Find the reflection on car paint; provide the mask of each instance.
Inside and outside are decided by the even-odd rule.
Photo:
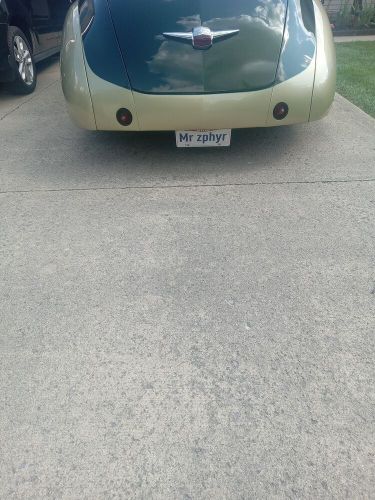
[[[300,0],[289,0],[288,11],[285,27],[284,38],[277,75],[276,84],[289,79],[306,69],[313,59],[316,48],[315,29],[313,8],[305,9],[306,15],[310,14],[312,18],[306,27],[301,12],[301,7]],[[312,7],[312,0],[301,0],[305,5],[309,3]],[[315,31],[308,31],[307,26],[311,29]]]
[[[237,92],[263,89],[292,77],[305,69],[312,60],[315,49],[315,37],[313,32],[307,30],[302,20],[300,0],[274,0],[235,0],[229,4],[224,0],[213,2],[201,0],[165,2],[158,0],[151,4],[145,0],[125,3],[121,0],[109,0],[110,12],[106,3],[95,0],[96,15],[92,27],[84,39],[86,57],[92,71],[100,77],[124,88],[131,88],[139,92],[152,93],[204,93]],[[239,29],[240,33],[235,38],[226,40],[204,52],[193,51],[190,44],[184,45],[172,40],[166,40],[162,33],[166,31],[190,31],[202,24],[213,30]],[[305,4],[312,4],[312,0],[302,0]],[[138,26],[145,26],[140,34]],[[112,22],[116,31],[116,36],[112,28]]]

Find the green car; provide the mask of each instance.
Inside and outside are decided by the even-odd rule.
[[[62,84],[70,115],[78,126],[91,130],[136,131],[176,131],[177,145],[182,147],[203,146],[226,146],[230,144],[231,130],[235,128],[264,127],[302,123],[320,119],[327,114],[334,98],[336,74],[335,53],[331,29],[325,11],[318,0],[80,0],[72,5],[65,23],[61,56]]]

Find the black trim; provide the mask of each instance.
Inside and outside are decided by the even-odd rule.
[[[149,95],[156,95],[175,96],[184,95],[188,96],[190,95],[201,96],[210,95],[233,94],[243,94],[258,91],[265,90],[271,88],[276,84],[274,80],[270,85],[254,88],[250,90],[241,90],[235,91],[231,90],[227,91],[220,91],[198,92],[149,92],[136,89],[132,87],[132,91],[136,92],[140,94]]]

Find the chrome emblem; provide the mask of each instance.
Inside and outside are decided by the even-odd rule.
[[[192,43],[193,48],[200,50],[206,50],[212,47],[214,42],[226,39],[238,34],[240,30],[215,31],[211,31],[209,28],[200,26],[193,29],[192,33],[177,33],[173,32],[169,33],[162,33],[165,38],[183,42],[188,42]]]

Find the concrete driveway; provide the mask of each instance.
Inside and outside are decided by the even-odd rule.
[[[138,498],[176,499],[309,498],[371,498],[375,497],[374,434],[375,276],[374,267],[375,205],[375,121],[338,96],[329,118],[309,125],[278,129],[235,131],[231,150],[176,150],[173,134],[140,134],[92,133],[76,129],[66,116],[56,60],[43,66],[38,92],[25,99],[0,96],[0,291],[1,295],[0,342],[0,498],[53,498],[76,499]]]

